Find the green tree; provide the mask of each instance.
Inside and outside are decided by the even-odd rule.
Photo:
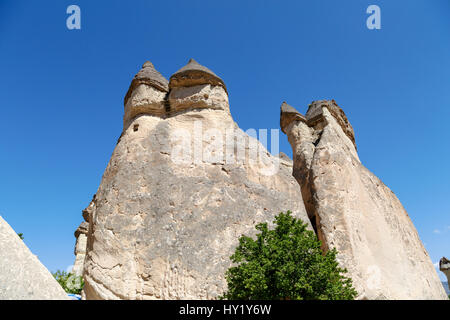
[[[352,280],[344,276],[347,270],[340,268],[336,260],[337,251],[333,249],[328,251],[324,254],[321,249],[321,244],[314,233],[307,229],[307,225],[300,220],[293,217],[289,211],[275,217],[273,230],[269,230],[267,223],[258,224],[255,228],[259,231],[255,240],[246,236],[241,236],[235,252],[230,258],[235,265],[229,268],[226,273],[226,278],[228,285],[228,290],[221,298],[240,300],[257,299],[266,300],[270,299],[307,300],[315,299],[326,300],[353,300],[357,294],[356,290],[352,287]]]
[[[53,274],[54,277],[57,281],[67,293],[78,294],[80,294],[83,288],[84,284],[84,280],[81,276],[77,276],[71,273],[68,273],[64,271],[58,270]]]
[[[23,233],[17,233],[17,234],[22,241],[24,238]]]

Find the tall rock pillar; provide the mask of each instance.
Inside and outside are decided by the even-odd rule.
[[[412,222],[402,205],[393,192],[361,163],[357,153],[353,129],[341,108],[333,101],[314,101],[304,116],[285,103],[281,106],[281,129],[287,135],[293,150],[294,164],[293,174],[301,187],[306,208],[325,250],[332,248],[338,249],[338,262],[348,270],[360,299],[447,299],[437,274]]]
[[[76,243],[74,252],[75,256],[75,260],[74,265],[71,272],[78,276],[82,276],[83,271],[84,267],[84,262],[86,251],[87,243],[88,223],[84,221],[80,225],[77,229],[74,234],[76,239]]]
[[[439,265],[440,271],[444,273],[445,274],[447,278],[449,290],[450,288],[450,260],[449,260],[445,257],[444,257],[440,259]]]

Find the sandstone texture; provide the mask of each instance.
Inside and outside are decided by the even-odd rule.
[[[287,135],[293,150],[294,163],[293,174],[300,185],[308,214],[325,250],[333,248],[338,249],[338,262],[348,270],[360,299],[447,299],[435,269],[407,213],[393,192],[371,172],[362,165],[357,153],[353,130],[344,113],[335,102],[322,100],[313,102],[304,116],[284,102],[281,108],[281,129]]]
[[[68,296],[62,288],[35,255],[32,254],[25,244],[3,218],[0,215],[0,300],[68,300]]]
[[[261,143],[238,128],[231,116],[225,83],[210,70],[191,60],[187,65],[173,75],[168,83],[150,63],[146,63],[133,81],[125,99],[124,129],[104,174],[96,195],[84,215],[89,224],[84,272],[85,284],[83,295],[86,299],[215,299],[226,290],[225,272],[231,264],[229,259],[242,234],[253,235],[257,222],[272,222],[275,215],[282,211],[291,210],[294,215],[309,223],[299,186],[292,176],[292,162],[286,155],[272,156]]]
[[[446,257],[442,257],[439,263],[440,272],[441,271],[446,275],[447,279],[447,282],[450,290],[450,259],[449,261]]]

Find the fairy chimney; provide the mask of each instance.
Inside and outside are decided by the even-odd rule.
[[[215,299],[226,290],[225,272],[231,265],[230,257],[238,243],[238,238],[243,234],[251,236],[255,234],[255,224],[262,222],[273,222],[274,216],[283,211],[291,210],[295,216],[309,223],[299,187],[292,175],[292,163],[285,158],[271,155],[259,141],[249,136],[238,127],[231,117],[225,82],[210,70],[191,59],[188,64],[173,75],[168,82],[147,62],[133,80],[125,99],[124,129],[103,176],[89,215],[89,228],[84,272],[85,284],[83,295],[87,299]]]
[[[87,222],[83,221],[77,229],[74,234],[76,239],[76,243],[74,252],[75,256],[75,261],[71,272],[78,276],[82,276],[84,265],[84,261],[86,252],[87,242],[87,235],[89,226]]]
[[[439,264],[439,268],[441,272],[442,272],[446,275],[448,283],[447,281],[447,283],[450,290],[450,259],[449,261],[446,257],[442,257],[440,260]]]
[[[142,68],[135,76],[132,81],[128,91],[124,99],[125,112],[124,113],[124,129],[128,126],[133,119],[142,114],[149,114],[157,116],[163,116],[165,113],[165,108],[164,104],[166,95],[169,91],[168,86],[168,81],[156,70],[151,62],[148,61],[143,64]]]
[[[325,251],[335,247],[338,252],[337,258],[341,266],[347,269],[359,294],[358,299],[447,299],[435,269],[427,253],[409,216],[393,192],[361,163],[357,153],[354,132],[344,112],[334,101],[319,100],[311,103],[305,117],[286,103],[282,103],[280,124],[292,147],[294,164],[293,174],[300,185],[306,209]]]

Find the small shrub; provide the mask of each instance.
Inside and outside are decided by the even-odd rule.
[[[52,274],[57,281],[67,293],[78,294],[80,294],[83,288],[84,284],[84,279],[80,276],[75,275],[71,273],[68,273],[64,271],[59,270]]]
[[[336,258],[337,253],[335,249],[327,251],[324,255],[321,249],[321,244],[314,232],[307,229],[307,224],[291,216],[291,211],[286,213],[280,213],[274,220],[275,226],[274,230],[269,230],[267,223],[257,224],[256,229],[261,232],[256,235],[256,240],[246,236],[241,236],[238,247],[230,258],[235,265],[228,269],[226,276],[228,291],[221,297],[225,299],[242,300],[254,299],[265,300],[310,300],[314,299],[327,300],[353,300],[357,294],[356,290],[352,287],[352,280],[342,275],[348,271],[339,267]]]

